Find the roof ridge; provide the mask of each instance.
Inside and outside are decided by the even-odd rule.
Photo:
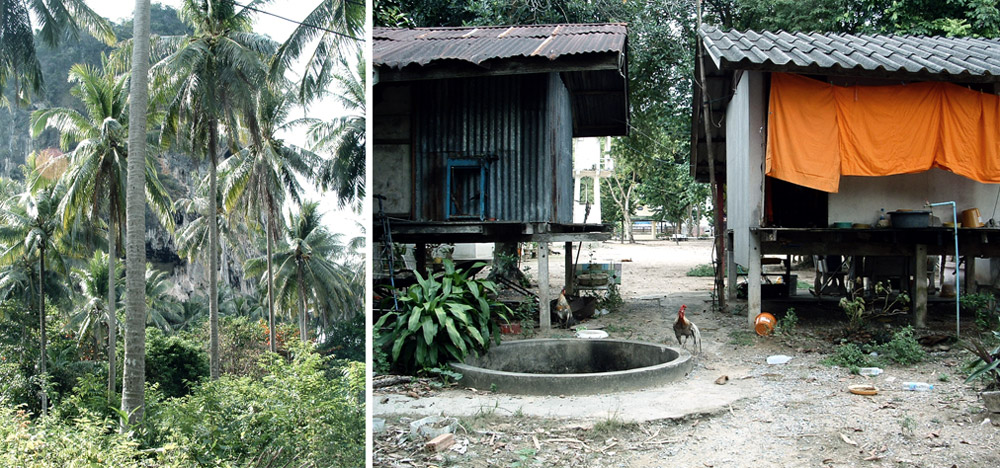
[[[537,28],[563,26],[623,26],[627,27],[628,22],[601,22],[597,23],[557,23],[535,24],[501,25],[480,25],[458,26],[417,27],[413,28],[405,28],[376,26],[372,29],[393,30],[422,30],[447,31],[477,29],[497,29],[520,28]]]

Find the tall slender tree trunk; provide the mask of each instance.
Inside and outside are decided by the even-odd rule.
[[[299,316],[300,339],[304,342],[307,340],[307,326],[305,300],[305,294],[304,290],[305,286],[301,266],[297,267],[298,288]]]
[[[45,247],[39,249],[40,254],[39,261],[39,311],[40,333],[40,346],[39,369],[40,375],[43,379],[43,383],[40,394],[41,402],[41,411],[43,416],[47,414],[47,407],[48,403],[47,394],[47,354],[46,347],[47,343],[46,322],[45,302],[44,287],[45,261]]]
[[[221,369],[219,346],[219,323],[218,284],[219,256],[217,182],[217,120],[213,118],[208,121],[209,129],[209,157],[210,161],[209,188],[209,204],[208,208],[209,224],[209,298],[210,320],[210,377],[213,381],[220,377]]]
[[[270,352],[277,352],[276,339],[274,300],[273,289],[272,251],[273,223],[272,215],[268,213],[267,218],[266,234],[267,238],[266,243],[267,267],[268,295],[268,310],[269,336]]]
[[[135,5],[133,33],[134,38],[130,89],[129,130],[129,151],[127,161],[126,200],[126,299],[125,350],[121,409],[128,419],[120,422],[122,430],[141,421],[144,413],[145,355],[145,326],[146,322],[144,278],[145,274],[145,196],[146,120],[148,104],[149,36],[150,6],[149,0],[136,0]]]
[[[109,213],[108,230],[108,281],[107,304],[107,314],[106,319],[109,332],[108,333],[108,393],[107,397],[109,403],[113,402],[116,391],[116,348],[117,332],[115,308],[115,293],[114,289],[115,279],[115,266],[117,246],[115,216]]]

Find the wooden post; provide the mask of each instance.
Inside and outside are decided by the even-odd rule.
[[[549,280],[549,266],[548,262],[549,252],[549,247],[547,242],[538,242],[537,260],[538,258],[538,272],[539,324],[541,330],[551,330],[551,325]]]
[[[415,264],[416,272],[425,278],[427,277],[426,264],[426,243],[417,243],[414,250]]]
[[[914,307],[914,326],[918,328],[926,327],[928,286],[927,265],[927,246],[923,244],[916,245],[915,262],[915,283],[913,303]]]
[[[727,299],[730,304],[735,302],[737,293],[736,289],[737,283],[737,267],[734,259],[735,255],[730,244],[727,243],[726,257],[727,279]]]
[[[569,295],[575,292],[574,264],[573,255],[573,242],[565,242],[565,283],[566,293]]]
[[[966,255],[966,262],[965,274],[964,278],[965,282],[963,286],[963,293],[968,294],[973,294],[977,292],[976,279],[975,281],[976,269],[976,257],[971,255]]]
[[[750,243],[748,274],[748,299],[747,304],[748,322],[752,329],[756,316],[762,312],[761,287],[761,276],[762,272],[761,263],[760,240],[756,232],[751,232],[749,237]]]

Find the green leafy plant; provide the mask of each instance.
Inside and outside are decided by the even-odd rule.
[[[873,350],[877,352],[880,356],[902,365],[911,365],[922,361],[926,358],[926,354],[922,347],[914,336],[912,326],[907,326],[894,333],[891,340],[881,345],[876,346]]]
[[[711,277],[715,275],[714,267],[710,264],[700,264],[690,269],[686,274],[686,276],[693,277]]]
[[[184,339],[179,336],[166,336],[160,330],[153,328],[147,328],[146,355],[146,381],[158,383],[165,396],[170,397],[179,397],[190,393],[194,385],[209,376],[209,362],[208,355],[200,345],[192,341]]]
[[[790,336],[794,334],[798,322],[798,318],[794,308],[788,308],[784,316],[780,319],[778,319],[776,326],[776,334],[784,336]]]
[[[449,360],[463,361],[468,354],[478,355],[487,351],[492,340],[499,344],[500,339],[499,328],[492,319],[494,315],[505,322],[511,313],[508,307],[489,296],[497,294],[497,286],[492,281],[470,278],[467,271],[456,269],[453,262],[447,259],[443,261],[444,271],[427,278],[417,275],[417,284],[412,285],[400,299],[401,311],[389,311],[379,319],[373,328],[380,331],[376,347],[388,346],[391,362],[408,370],[439,367],[440,363]],[[483,264],[477,264],[472,268],[478,268]]]
[[[458,381],[464,376],[461,373],[454,371],[448,365],[441,367],[436,367],[425,370],[427,374],[437,375],[440,379],[439,386],[446,386]]]
[[[603,297],[598,300],[596,307],[600,309],[605,309],[610,312],[618,312],[624,304],[624,300],[622,297],[614,275],[609,277],[606,293]]]
[[[870,367],[877,366],[878,362],[867,353],[862,350],[857,344],[848,342],[838,345],[835,349],[834,354],[823,359],[821,363],[828,365],[836,365],[847,368],[852,374],[858,374],[860,367]]]
[[[1000,305],[993,294],[984,292],[985,293],[967,294],[961,296],[961,306],[965,311],[974,313],[975,318],[975,324],[979,330],[989,330],[997,328],[1000,324]]]
[[[894,294],[883,282],[877,282],[874,287],[874,295],[870,301],[866,301],[862,290],[855,290],[851,292],[850,297],[841,298],[839,305],[848,317],[850,330],[860,330],[871,319],[875,317],[895,315],[905,313],[909,310],[907,305],[910,301],[909,296],[905,293]]]
[[[993,330],[991,342],[997,345],[991,349],[991,345],[985,340],[978,338],[972,338],[962,342],[961,345],[975,356],[973,360],[965,366],[970,373],[966,381],[967,384],[981,378],[985,381],[987,390],[1000,390],[1000,331]]]

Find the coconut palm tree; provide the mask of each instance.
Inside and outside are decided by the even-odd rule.
[[[341,58],[339,72],[332,75],[335,82],[342,91],[334,96],[345,110],[345,115],[331,121],[317,121],[312,124],[309,133],[312,150],[332,154],[332,158],[324,160],[317,172],[317,182],[322,190],[334,189],[342,205],[353,205],[355,210],[359,210],[365,195],[365,124],[365,85],[366,67],[363,55],[359,52],[356,58],[356,66],[353,70],[346,60]]]
[[[94,351],[98,352],[101,348],[99,343],[102,333],[100,322],[110,315],[114,316],[114,312],[108,312],[107,307],[116,301],[107,302],[109,294],[108,290],[113,284],[112,294],[117,297],[119,290],[120,278],[110,278],[108,256],[104,252],[96,251],[86,266],[72,269],[71,276],[78,289],[74,311],[69,317],[63,329],[67,331],[74,331],[77,337],[78,345],[88,338],[93,340]],[[117,328],[116,321],[106,321],[107,326]],[[115,348],[107,347],[110,362],[110,355],[115,352]],[[115,333],[113,329],[109,328],[108,334]]]
[[[317,202],[304,202],[298,214],[293,215],[283,241],[273,256],[273,261],[276,266],[274,277],[276,301],[287,305],[297,303],[300,338],[305,341],[308,337],[307,302],[312,302],[317,308],[326,306],[332,298],[345,295],[353,272],[337,261],[345,256],[346,252],[340,235],[331,233],[322,225]],[[249,274],[259,275],[265,271],[266,258],[258,257],[248,261],[245,268]]]
[[[295,175],[311,176],[311,168],[318,156],[308,151],[284,141],[279,135],[297,124],[287,118],[294,103],[294,96],[274,85],[262,89],[258,97],[257,118],[259,138],[245,138],[243,148],[222,164],[224,206],[228,212],[242,216],[248,222],[263,220],[266,239],[268,316],[271,352],[276,352],[275,322],[272,265],[271,258],[273,247],[281,222],[281,210],[287,198],[299,204],[302,189]]]
[[[28,257],[37,265],[38,305],[40,336],[39,374],[46,376],[46,314],[45,304],[46,266],[59,273],[66,274],[66,266],[59,246],[60,238],[63,234],[57,208],[63,192],[59,184],[51,184],[33,192],[26,192],[15,198],[9,200],[0,207],[0,242],[3,246],[0,256],[0,265],[11,265]],[[47,410],[47,395],[44,387],[40,393],[43,415]]]
[[[130,90],[129,95],[129,122],[128,139],[131,152],[126,165],[126,310],[125,347],[121,409],[124,417],[120,424],[122,430],[141,421],[144,413],[145,365],[145,326],[146,322],[145,303],[145,208],[146,124],[149,96],[148,76],[150,47],[150,0],[135,0]]]
[[[35,26],[43,42],[54,47],[66,36],[76,36],[80,28],[109,45],[114,44],[115,38],[110,23],[87,6],[84,0],[0,0],[0,105],[11,105],[6,100],[4,91],[9,80],[13,83],[15,99],[21,104],[29,103],[31,95],[40,91],[43,84],[42,70],[35,51]],[[32,25],[32,17],[38,21],[38,25]]]
[[[236,118],[241,117],[254,136],[257,132],[253,109],[255,92],[266,81],[267,67],[263,57],[272,55],[277,45],[268,38],[252,31],[252,14],[264,1],[250,0],[245,7],[239,7],[231,0],[206,1],[184,0],[180,17],[195,31],[189,37],[174,41],[178,49],[153,66],[154,75],[168,76],[177,92],[174,100],[169,103],[164,133],[180,140],[187,140],[186,146],[207,157],[209,164],[209,182],[208,211],[204,214],[209,220],[209,294],[210,328],[210,373],[212,379],[218,379],[221,367],[219,352],[218,321],[218,259],[219,243],[217,222],[217,174],[220,125],[228,132],[228,142],[232,147],[238,140]]]
[[[115,389],[116,308],[114,290],[110,283],[116,276],[115,260],[122,254],[119,248],[124,228],[126,162],[129,150],[128,139],[128,75],[117,76],[103,59],[101,68],[78,64],[71,66],[68,79],[75,84],[70,92],[84,103],[85,114],[69,108],[48,108],[35,111],[32,115],[31,125],[32,136],[37,137],[45,128],[54,128],[60,132],[60,143],[65,151],[75,144],[75,149],[69,153],[70,163],[62,179],[68,189],[59,206],[65,229],[87,217],[95,226],[102,211],[107,224],[108,262],[108,273],[104,277],[110,284],[105,288],[107,305],[102,309],[107,312],[109,372],[108,385],[108,400],[113,401]],[[169,197],[159,180],[153,156],[154,150],[146,150],[147,160],[145,166],[145,200],[163,225],[172,232],[173,226]],[[146,121],[156,119],[156,114],[148,113]]]
[[[183,321],[184,308],[180,302],[168,292],[174,286],[169,280],[169,274],[164,271],[153,269],[152,265],[146,264],[145,294],[146,298],[146,309],[148,313],[148,319],[147,323],[169,333],[173,330],[174,325]]]
[[[330,83],[331,73],[336,67],[345,49],[356,48],[364,33],[365,17],[365,3],[352,0],[323,0],[293,32],[278,50],[272,63],[272,76],[280,76],[294,61],[300,57],[308,46],[315,45],[305,65],[305,71],[299,84],[299,97],[304,102],[309,102],[327,92]]]

